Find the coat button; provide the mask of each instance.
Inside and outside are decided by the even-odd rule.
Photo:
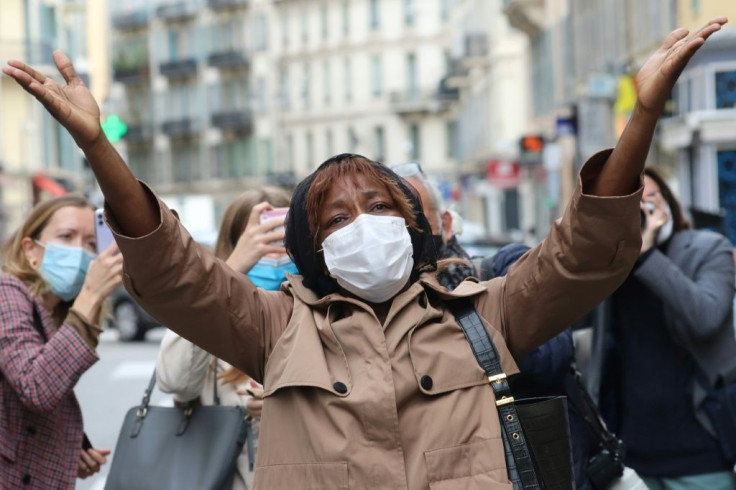
[[[33,426],[27,426],[27,428],[26,429],[28,434],[32,436],[35,436],[37,432],[37,429]]]
[[[347,386],[343,383],[338,381],[333,384],[333,386],[334,390],[340,394],[344,394],[348,392]]]
[[[27,485],[29,484],[31,480],[31,476],[29,474],[25,474],[22,478],[21,480],[23,484]]]
[[[426,375],[425,375],[420,379],[420,383],[423,389],[428,391],[432,389],[433,385],[433,380],[430,376]]]

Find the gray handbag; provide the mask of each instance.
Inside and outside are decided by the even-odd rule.
[[[181,407],[149,406],[150,397],[156,382],[155,370],[140,405],[132,408],[127,412],[118,438],[105,488],[107,490],[231,490],[235,473],[237,460],[250,430],[250,422],[243,407],[235,406],[201,406],[194,400]],[[215,399],[219,403],[215,387]]]

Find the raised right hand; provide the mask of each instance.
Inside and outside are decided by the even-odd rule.
[[[69,58],[62,52],[58,50],[53,53],[54,63],[66,82],[63,86],[24,63],[16,60],[8,61],[8,66],[3,68],[3,73],[11,77],[28,92],[36,98],[56,120],[66,128],[79,146],[83,149],[97,141],[103,133],[100,124],[100,112],[97,102],[77,74]]]

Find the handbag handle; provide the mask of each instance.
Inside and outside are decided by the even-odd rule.
[[[507,461],[510,480],[514,471],[518,472],[518,478],[524,489],[537,489],[541,488],[533,462],[531,452],[525,437],[506,375],[502,370],[500,357],[492,340],[474,306],[468,298],[459,298],[445,302],[461,327],[478,363],[485,372],[493,392],[501,424],[505,450],[510,449],[513,456],[513,461]]]

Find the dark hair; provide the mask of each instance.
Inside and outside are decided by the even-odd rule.
[[[664,199],[671,209],[673,222],[673,230],[675,232],[691,228],[691,224],[685,217],[679,202],[675,197],[670,187],[669,187],[659,171],[651,167],[646,167],[644,170],[644,175],[650,178],[657,184]]]
[[[285,244],[287,251],[303,277],[303,284],[322,296],[338,291],[337,282],[327,274],[317,240],[319,225],[315,216],[319,211],[327,190],[335,182],[336,177],[361,174],[385,186],[396,202],[397,207],[407,223],[413,249],[414,265],[410,281],[416,281],[421,273],[436,270],[436,252],[432,243],[430,226],[423,212],[420,199],[403,181],[400,177],[383,164],[355,154],[340,154],[327,160],[297,186],[294,192],[285,224]]]

